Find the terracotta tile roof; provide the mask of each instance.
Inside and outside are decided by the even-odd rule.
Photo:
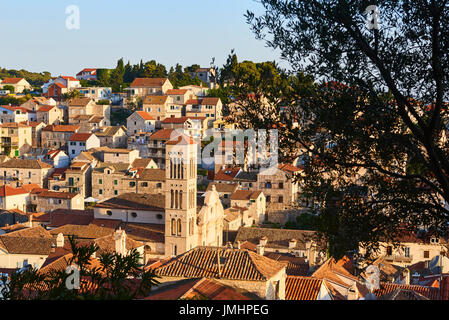
[[[146,96],[143,102],[143,105],[148,105],[146,104],[153,105],[163,105],[167,102],[168,98],[168,96],[150,95],[148,96]]]
[[[220,98],[209,97],[205,97],[201,102],[201,105],[214,105],[216,106],[220,100]]]
[[[84,69],[77,73],[76,75],[78,76],[82,74],[84,72],[90,72],[90,73],[95,75],[96,74],[96,70],[98,69],[94,68],[84,68]]]
[[[105,118],[102,116],[92,116],[89,120],[88,122],[91,123],[99,123]]]
[[[309,266],[304,257],[298,257],[287,254],[283,254],[272,252],[265,252],[264,256],[277,261],[284,261],[288,262],[286,272],[288,276],[307,276],[309,270]]]
[[[42,105],[41,108],[40,106],[38,110],[37,108],[37,112],[47,112],[53,109],[54,107],[55,109],[55,106],[49,105]]]
[[[94,219],[94,215],[93,210],[78,210],[58,209],[54,209],[50,214],[50,222],[49,226],[56,228],[65,225],[89,225]]]
[[[275,261],[246,250],[228,249],[216,247],[197,247],[164,263],[159,267],[155,268],[155,273],[161,276],[174,277],[183,277],[196,278],[200,277],[225,279],[230,280],[257,281],[266,281],[273,277],[286,267],[287,263]],[[220,259],[220,271],[218,268],[218,259]]]
[[[431,300],[439,300],[440,295],[439,288],[437,288],[415,285],[410,285],[400,284],[381,282],[380,285],[380,289],[374,291],[374,294],[379,298],[385,297],[389,295],[398,289],[409,290],[416,292],[422,295]]]
[[[98,226],[94,224],[84,225],[79,225],[67,224],[60,227],[54,229],[49,232],[54,236],[57,236],[60,232],[65,236],[71,235],[81,239],[95,239],[112,234],[114,231],[113,229],[104,227]]]
[[[70,137],[69,141],[86,141],[94,134],[90,133],[82,133],[76,132]]]
[[[99,136],[106,137],[106,136],[111,137],[118,133],[120,130],[127,131],[121,126],[109,126],[107,127],[101,127],[102,131],[95,132],[95,135]]]
[[[57,86],[55,87],[63,88],[67,88],[64,84],[57,82],[53,83],[49,86],[49,88],[52,87]]]
[[[21,237],[7,236],[10,234],[0,235],[0,248],[1,248],[10,254],[19,254],[42,255],[47,255],[50,253],[53,242],[53,239],[45,238]]]
[[[44,128],[43,127],[43,131],[60,132],[75,132],[80,129],[80,126],[78,125],[49,125]]]
[[[30,160],[20,159],[16,158],[18,159],[11,159],[6,161],[2,163],[0,163],[0,168],[15,168],[34,169],[39,169],[52,168],[52,166],[39,160]]]
[[[354,265],[352,259],[346,255],[339,260],[338,260],[336,264],[346,269],[350,274],[354,274],[355,270]]]
[[[34,121],[24,121],[19,123],[35,128],[42,124],[46,125],[42,122]]]
[[[214,178],[214,180],[221,181],[232,181],[239,172],[242,169],[238,167],[234,168],[227,168],[219,170],[216,174]]]
[[[27,194],[30,192],[23,188],[15,188],[5,185],[4,185],[0,187],[0,197],[12,196],[22,194]]]
[[[131,166],[133,167],[131,168],[147,168],[147,166],[154,161],[150,158],[138,158],[134,160]]]
[[[201,121],[206,119],[206,117],[197,117],[187,116],[184,116],[180,117],[168,117],[161,121],[161,123],[166,124],[180,124],[184,123],[188,120],[196,120]]]
[[[285,300],[317,300],[322,284],[323,286],[323,281],[324,280],[310,277],[292,276],[287,276],[286,280],[285,289]]]
[[[5,78],[1,83],[2,85],[9,84],[16,84],[25,78]]]
[[[235,192],[231,194],[230,199],[231,200],[252,200],[257,199],[262,192],[263,191],[257,190],[236,190]]]
[[[160,87],[169,79],[167,78],[135,78],[133,82],[131,83],[130,87]]]
[[[94,101],[90,98],[86,97],[82,97],[78,98],[75,98],[71,99],[68,103],[69,106],[83,106],[83,107],[88,105],[91,101]]]
[[[139,181],[145,180],[152,181],[165,181],[165,170],[159,169],[144,169],[139,172],[139,178],[138,176]]]
[[[4,123],[0,125],[0,127],[5,128],[24,128],[29,127],[31,126],[22,123],[8,122],[6,123]]]
[[[192,137],[182,134],[178,136],[174,138],[173,138],[166,142],[167,145],[180,145],[195,144],[195,143]]]
[[[165,236],[165,225],[161,224],[157,224],[129,223],[121,222],[122,223],[118,226],[125,231],[128,237],[137,241],[147,242],[151,242],[164,243],[165,239],[164,234]]]
[[[289,244],[290,240],[295,239],[296,243],[295,249],[305,250],[308,242],[312,241],[316,242],[320,240],[318,237],[318,233],[314,231],[304,230],[282,229],[264,228],[240,227],[238,231],[235,241],[240,241],[241,243],[248,241],[256,245],[259,245],[259,240],[263,237],[267,237],[268,239],[265,247],[274,249],[281,248],[289,248]],[[318,243],[318,250],[323,249]]]
[[[62,76],[60,77],[66,80],[73,81],[80,81],[75,78],[71,76]]]
[[[200,100],[198,99],[190,99],[186,101],[185,104],[186,105],[198,105],[200,104]]]
[[[165,195],[161,194],[146,194],[126,193],[121,195],[108,199],[102,202],[96,204],[95,207],[102,208],[108,208],[137,210],[160,211],[165,211]]]
[[[153,133],[149,138],[149,140],[169,140],[173,131],[175,130],[171,129],[162,129]]]
[[[107,252],[112,253],[116,251],[115,238],[114,234],[113,234],[102,237],[100,237],[92,241],[94,243],[99,247],[99,251],[98,252],[99,254]],[[129,250],[136,249],[144,246],[144,243],[139,241],[134,240],[131,238],[127,236],[126,239],[126,249]]]
[[[166,94],[169,95],[183,95],[189,91],[186,89],[170,89],[166,91]]]
[[[149,297],[145,298],[145,300],[169,300],[190,299],[225,300],[252,300],[246,295],[240,293],[238,289],[225,285],[213,279],[200,278],[198,279],[189,279],[177,281],[171,285],[165,286],[159,289],[153,290]]]
[[[290,173],[298,172],[302,170],[301,169],[290,164],[279,164],[278,167],[281,170]]]
[[[144,111],[136,111],[137,114],[142,118],[147,121],[154,120],[155,120],[155,118],[151,116],[148,112]]]

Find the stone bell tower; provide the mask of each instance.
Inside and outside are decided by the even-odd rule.
[[[197,220],[197,203],[196,199],[197,189],[197,145],[190,136],[181,135],[166,142],[166,157],[165,162],[166,166],[165,215],[165,256],[173,256],[181,254],[197,246],[198,239]]]

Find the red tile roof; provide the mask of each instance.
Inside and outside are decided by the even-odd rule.
[[[30,192],[25,189],[20,187],[21,188],[15,188],[5,185],[4,185],[0,187],[0,197],[10,196],[22,194],[27,194]]]
[[[90,133],[77,133],[79,132],[75,133],[70,137],[69,141],[86,141],[94,134]]]
[[[285,300],[317,300],[319,292],[324,280],[310,277],[292,276],[287,276],[285,287]]]
[[[173,131],[175,130],[171,129],[162,129],[153,133],[149,138],[151,140],[155,139],[162,140],[169,140]]]
[[[145,120],[155,120],[148,112],[142,111],[137,111],[135,112]]]
[[[7,84],[16,84],[25,78],[5,78],[1,83],[2,85]]]
[[[169,95],[183,95],[189,91],[186,89],[169,89],[171,90],[167,90],[166,94]]]
[[[169,78],[135,78],[133,82],[131,83],[130,87],[159,87],[163,85],[168,79]]]
[[[431,300],[439,300],[440,296],[440,292],[439,288],[430,287],[417,285],[412,285],[400,284],[381,282],[380,285],[380,289],[374,291],[374,293],[378,298],[386,296],[392,293],[398,289],[409,290],[416,292],[422,295]]]
[[[159,267],[155,268],[155,273],[161,276],[197,278],[198,277],[217,278],[231,280],[258,281],[266,281],[273,277],[286,267],[287,263],[275,261],[247,250],[229,249],[217,247],[201,247],[201,246],[190,250],[183,254],[164,263]]]
[[[250,300],[247,296],[243,295],[234,288],[227,286],[213,279],[201,278],[199,279],[193,279],[181,280],[160,289],[154,290],[146,300],[164,300],[195,299],[220,300]]]
[[[44,128],[43,127],[43,131],[60,132],[74,132],[78,130],[79,130],[80,126],[78,125],[49,125]]]

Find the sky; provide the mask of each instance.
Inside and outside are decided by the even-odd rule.
[[[231,49],[235,49],[239,61],[250,60],[257,62],[277,60],[284,67],[288,67],[287,63],[281,61],[279,52],[267,47],[263,41],[256,39],[245,19],[244,14],[247,9],[259,14],[263,12],[261,4],[253,0],[81,0],[16,0],[2,2],[0,25],[0,30],[4,30],[3,48],[0,52],[0,67],[11,69],[23,69],[35,72],[50,71],[53,76],[62,75],[74,75],[84,68],[114,68],[118,59],[122,57],[133,64],[143,61],[155,60],[165,65],[168,69],[178,63],[185,67],[192,64],[209,65],[213,56],[217,66],[223,66]],[[70,12],[66,14],[66,7],[74,5],[79,8],[79,29],[68,29],[65,22],[71,18]]]

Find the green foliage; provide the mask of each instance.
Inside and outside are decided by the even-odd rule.
[[[79,91],[75,89],[72,90],[62,95],[64,100],[69,100],[75,98],[83,97],[83,94]]]
[[[0,96],[0,105],[10,105],[8,104],[15,105],[20,105],[31,99],[31,95],[25,95],[27,96],[22,96],[19,98],[12,96]]]
[[[111,84],[111,69],[97,69],[97,81],[99,85],[105,87],[109,87]]]
[[[39,87],[50,80],[51,79],[51,75],[50,73],[45,71],[46,72],[39,73],[31,72],[21,69],[23,70],[6,69],[0,68],[0,77],[1,79],[6,78],[24,78],[33,86]]]
[[[449,211],[445,206],[449,199],[449,143],[443,139],[447,132],[448,113],[445,106],[449,97],[449,57],[446,53],[449,46],[449,24],[449,8],[445,2],[434,1],[416,5],[416,1],[379,1],[381,15],[379,29],[367,29],[365,8],[372,3],[368,1],[312,0],[297,1],[287,0],[262,0],[265,11],[260,17],[251,12],[246,13],[247,20],[258,39],[264,39],[269,47],[280,49],[282,57],[289,61],[294,71],[303,71],[321,81],[309,85],[304,77],[277,76],[268,65],[263,67],[264,72],[257,72],[253,64],[236,65],[231,55],[225,68],[225,79],[247,81],[250,85],[241,87],[241,100],[259,80],[258,74],[267,74],[265,85],[261,86],[260,94],[272,101],[275,106],[288,105],[287,112],[277,118],[261,114],[268,108],[260,101],[247,100],[242,123],[261,128],[273,127],[275,121],[282,123],[279,134],[282,159],[301,157],[305,160],[304,174],[300,182],[305,193],[313,194],[319,205],[319,227],[326,235],[331,245],[331,254],[339,255],[348,250],[356,249],[359,244],[372,248],[379,240],[393,240],[400,225],[414,232],[421,228],[446,236]],[[338,205],[330,205],[330,194],[342,193],[338,196]],[[354,192],[353,183],[367,187],[368,191]],[[296,129],[293,125],[295,119],[300,124]],[[275,95],[280,99],[280,103],[275,103]],[[284,77],[287,82],[284,90]]]
[[[15,88],[13,86],[9,85],[5,85],[1,88],[4,90],[8,90],[11,92],[9,93],[13,93],[15,92]]]
[[[111,104],[110,100],[106,99],[102,99],[104,100],[100,100],[95,103],[98,105],[109,105]]]
[[[95,243],[88,246],[81,246],[77,244],[73,237],[69,237],[73,256],[69,258],[68,265],[76,265],[80,273],[80,289],[68,289],[66,283],[71,275],[67,274],[65,269],[56,269],[46,273],[41,273],[37,269],[31,268],[12,274],[9,279],[5,276],[0,280],[5,285],[0,288],[0,296],[5,300],[121,300],[129,300],[148,295],[152,287],[160,283],[153,271],[144,271],[139,263],[140,255],[134,248],[126,257],[116,253],[102,253],[99,257],[99,266],[93,266],[91,256],[99,250]]]

